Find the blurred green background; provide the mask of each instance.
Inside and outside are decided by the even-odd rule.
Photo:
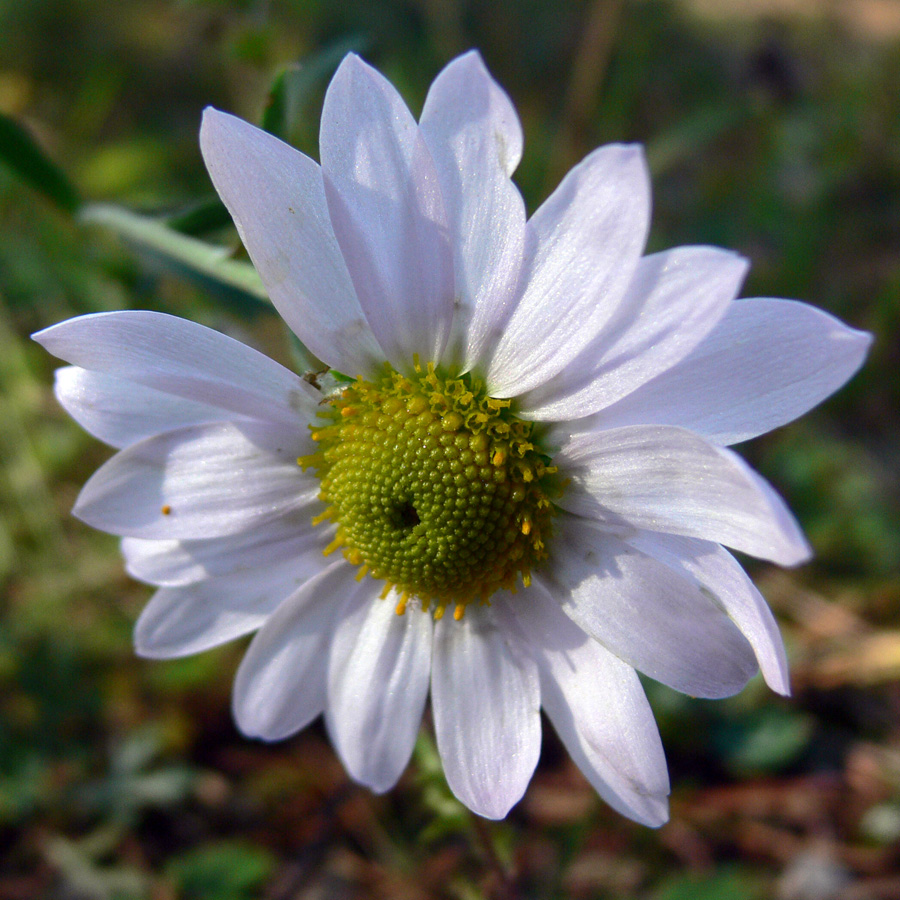
[[[900,897],[900,511],[898,427],[900,376],[900,3],[890,0],[596,0],[592,2],[437,0],[254,2],[250,0],[4,0],[0,13],[0,179],[0,900],[175,898],[573,898],[864,900]],[[160,222],[235,249],[235,239],[212,196],[196,144],[201,108],[210,103],[271,128],[314,156],[322,91],[341,54],[355,48],[394,80],[417,114],[429,82],[448,59],[474,45],[512,96],[524,122],[527,152],[516,178],[533,210],[574,162],[600,142],[645,142],[654,176],[653,250],[684,243],[711,243],[738,249],[754,263],[744,294],[799,297],[877,335],[868,366],[844,391],[804,419],[740,449],[788,498],[816,548],[816,561],[795,572],[750,566],[783,626],[792,662],[794,698],[776,698],[757,677],[739,697],[716,703],[692,700],[648,684],[669,757],[674,790],[671,822],[657,832],[631,824],[599,802],[546,726],[542,759],[529,791],[507,821],[487,832],[450,798],[427,740],[396,790],[378,799],[349,783],[318,724],[290,741],[269,747],[240,737],[231,721],[228,696],[241,645],[166,664],[137,660],[131,650],[130,627],[151,591],[124,576],[115,539],[89,530],[67,515],[81,483],[111,452],[85,435],[56,407],[51,390],[54,362],[27,338],[31,332],[79,312],[146,307],[184,315],[243,338],[290,364],[297,352],[251,282],[227,283],[221,258],[188,243],[167,244]],[[66,172],[74,188],[39,168],[31,140]],[[81,202],[114,203],[142,215],[138,219]]]

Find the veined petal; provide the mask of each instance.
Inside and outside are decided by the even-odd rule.
[[[345,58],[327,89],[322,115],[320,145],[326,196],[333,226],[360,303],[386,357],[399,370],[410,371],[415,353],[424,361],[439,362],[450,333],[454,302],[453,264],[445,210],[435,164],[411,114],[391,84],[352,53]]]
[[[514,651],[494,621],[487,607],[470,608],[461,621],[442,620],[436,624],[431,686],[432,703],[437,743],[448,784],[455,795],[477,814],[493,819],[503,818],[524,792],[536,765],[540,750],[539,683],[536,665],[532,659]]]
[[[709,542],[669,535],[641,532],[627,538],[628,543],[663,563],[681,575],[694,581],[718,603],[735,623],[752,646],[763,675],[770,688],[785,696],[790,694],[788,666],[783,642],[778,626],[766,601],[752,583],[738,562],[721,546]]]
[[[635,146],[611,145],[598,149],[567,174],[557,189],[529,220],[526,230],[527,263],[524,292],[486,363],[487,385],[492,396],[507,397],[522,394],[553,378],[578,356],[615,314],[636,268],[647,236],[650,211],[649,177],[641,148]]]
[[[170,315],[148,311],[121,311],[85,315],[65,321],[36,333],[33,338],[55,356],[80,367],[124,379],[196,403],[206,404],[241,416],[295,425],[301,416],[307,419],[314,415],[321,396],[300,378],[276,362],[242,343],[201,325]]]
[[[276,308],[301,341],[329,366],[352,375],[378,375],[383,356],[365,318],[333,230],[327,206],[321,169],[317,163],[273,136],[233,116],[208,108],[204,114],[200,137],[201,148],[212,181],[235,222],[243,242]]]
[[[737,693],[758,669],[751,645],[717,603],[693,581],[679,576],[670,568],[586,520],[560,516],[560,533],[554,537],[552,564],[538,579],[580,628],[629,665],[676,689],[696,697],[719,698]]]
[[[177,586],[189,584],[211,577],[220,577],[280,563],[290,559],[310,577],[318,572],[324,564],[322,553],[334,534],[334,526],[312,527],[313,510],[321,510],[320,502],[310,493],[306,506],[273,521],[264,523],[249,531],[206,540],[183,541],[124,538],[120,544],[128,573],[136,579],[161,586]]]
[[[352,568],[342,559],[332,563],[283,602],[251,642],[236,675],[233,698],[233,712],[239,728],[247,735],[272,741],[283,739],[304,727],[324,710],[326,699],[326,674],[328,651],[334,623],[343,607],[371,588],[371,584],[362,585],[354,580]]]
[[[541,702],[573,759],[604,800],[623,814],[655,828],[668,819],[667,799],[669,784],[664,753],[655,720],[635,670],[591,638],[563,613],[557,602],[535,583],[523,594],[494,601],[492,605],[499,620],[513,631],[520,630],[529,651],[538,661],[541,679]]]
[[[810,557],[810,549],[792,514],[774,490],[733,452],[716,446],[690,432],[678,428],[648,425],[612,429],[573,436],[553,459],[572,482],[557,503],[569,511],[617,526],[671,533],[725,544],[738,550],[787,566],[799,564]]]
[[[73,366],[56,369],[54,390],[60,405],[89,433],[113,447],[121,448],[164,431],[233,418],[233,414],[216,407],[167,394],[121,378]]]
[[[523,199],[509,177],[521,155],[522,139],[521,126],[511,101],[489,74],[477,52],[472,51],[453,60],[436,78],[427,95],[419,126],[433,158],[444,199],[454,257],[456,308],[450,337],[444,359],[466,371],[478,363],[488,346],[495,342],[512,307],[523,258],[526,215]]]
[[[650,423],[674,425],[690,429],[721,445],[738,443],[788,423],[814,407],[843,385],[861,367],[872,341],[872,335],[849,328],[829,314],[801,302],[775,299],[743,299],[735,301],[714,330],[681,362],[589,419],[577,422],[578,429]]]
[[[142,612],[136,624],[134,639],[137,654],[150,658],[172,658],[195,654],[235,639],[260,627],[274,610],[309,576],[291,560],[283,560],[276,565],[254,569],[219,578],[212,578],[187,586],[162,588],[156,592]]]
[[[399,597],[391,593],[384,599],[376,599],[378,589],[372,590],[370,581],[370,594],[352,608],[347,608],[336,630],[329,657],[326,717],[328,731],[345,766],[353,778],[379,794],[395,784],[409,761],[421,722],[429,687],[432,633],[432,617],[416,608],[398,616],[395,611]]]
[[[302,472],[295,459],[311,444],[307,435],[261,423],[247,422],[195,426],[164,433],[121,450],[92,476],[82,490],[73,513],[91,526],[119,535],[164,540],[187,540],[219,537],[248,530],[307,506],[318,490],[317,481]]]
[[[542,421],[580,418],[609,405],[680,361],[712,330],[737,295],[748,267],[746,260],[731,252],[711,247],[680,247],[641,259],[617,314],[605,329],[560,374],[519,398],[520,414],[525,418]]]
[[[428,123],[426,138],[429,144],[443,134],[442,140],[459,142],[459,126],[466,128],[479,126],[479,133],[471,135],[480,142],[482,138],[481,129],[492,138],[494,156],[507,176],[512,176],[521,160],[524,141],[521,124],[516,109],[506,92],[490,75],[478,51],[471,50],[455,58],[437,75],[428,92],[420,122],[421,127]],[[458,151],[464,157],[467,151],[460,147]],[[476,155],[482,159],[482,151],[478,148]],[[448,123],[441,123],[440,118],[448,118]]]

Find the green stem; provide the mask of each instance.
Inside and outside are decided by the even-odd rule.
[[[503,861],[497,849],[494,831],[490,822],[474,813],[471,813],[471,819],[472,829],[477,838],[489,869],[495,877],[496,883],[494,893],[495,900],[517,900],[519,893],[514,873],[510,871],[510,867]]]
[[[498,847],[496,828],[492,822],[477,815],[463,805],[450,791],[443,774],[439,753],[429,729],[423,728],[420,732],[413,755],[419,771],[420,782],[427,788],[423,793],[423,800],[433,814],[452,827],[454,831],[467,834],[476,853],[483,861],[492,878],[489,895],[494,900],[517,900],[520,894],[514,873]]]

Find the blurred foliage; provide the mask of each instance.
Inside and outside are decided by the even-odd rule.
[[[804,14],[727,14],[699,16],[700,0],[345,1],[181,0],[17,0],[0,5],[0,419],[0,898],[68,898],[556,897],[826,900],[900,897],[900,446],[900,26],[888,0],[840,5],[807,0]],[[417,112],[431,78],[449,58],[475,45],[521,109],[527,148],[517,179],[533,210],[570,165],[602,141],[644,141],[654,175],[653,247],[710,242],[738,249],[754,262],[745,294],[800,297],[878,335],[868,366],[846,389],[806,419],[741,448],[791,501],[817,550],[816,561],[799,572],[753,571],[784,626],[796,697],[777,699],[757,680],[737,698],[717,703],[695,701],[648,683],[669,756],[674,789],[672,822],[656,833],[633,825],[606,808],[583,781],[548,726],[536,780],[509,819],[488,830],[449,794],[427,731],[399,788],[379,799],[349,784],[318,725],[274,748],[245,741],[230,724],[230,682],[240,646],[168,664],[134,659],[129,629],[150,591],[124,577],[115,541],[79,525],[67,515],[81,483],[110,452],[80,432],[53,403],[52,362],[27,336],[72,314],[130,307],[171,311],[238,335],[288,363],[308,361],[272,315],[200,163],[197,135],[202,108],[210,103],[256,121],[315,157],[322,93],[332,71],[348,48],[362,52],[395,82]]]

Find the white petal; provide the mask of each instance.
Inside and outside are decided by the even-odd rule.
[[[703,339],[722,317],[737,294],[747,270],[747,261],[733,253],[710,247],[681,247],[641,259],[618,313],[609,324],[579,356],[554,378],[526,394],[519,402],[520,416],[541,421],[579,418],[607,406],[680,361]]]
[[[732,695],[741,689],[758,668],[750,645],[728,616],[694,581],[678,576],[673,570],[586,521],[565,515],[557,520],[560,530],[550,546],[552,566],[539,578],[576,624],[624,661],[653,678],[692,696],[715,698]]]
[[[55,394],[60,404],[86,431],[109,445],[120,448],[161,432],[186,426],[206,423],[234,417],[222,409],[172,396],[117,377],[72,366],[55,370]]]
[[[680,574],[693,580],[718,603],[736,624],[753,648],[763,675],[768,685],[782,695],[790,695],[788,667],[784,646],[778,626],[767,603],[735,559],[719,545],[682,537],[642,532],[628,539],[628,543],[659,560]]]
[[[772,299],[744,299],[734,302],[720,323],[685,360],[597,415],[597,422],[579,422],[577,427],[611,427],[643,423],[672,424],[693,430],[722,445],[732,444],[760,435],[795,419],[818,404],[844,384],[862,366],[873,336],[849,328],[829,314],[801,302]]]
[[[535,583],[525,593],[492,602],[498,619],[520,629],[530,651],[538,661],[541,677],[541,703],[573,758],[600,795],[619,812],[650,826],[660,826],[668,817],[667,799],[669,784],[665,757],[654,717],[635,670],[585,634],[561,610],[557,602]]]
[[[474,812],[491,819],[502,819],[524,793],[536,765],[540,750],[539,683],[534,661],[514,651],[492,619],[489,607],[469,608],[462,620],[443,619],[436,625],[431,690],[436,739],[448,784],[455,795]]]
[[[526,235],[529,257],[525,291],[499,339],[486,368],[489,394],[504,397],[519,395],[551,379],[578,355],[615,313],[634,272],[646,240],[650,211],[649,175],[640,147],[612,145],[596,150],[567,174],[561,184],[528,222]]]
[[[458,140],[457,129],[452,123],[463,125],[480,123],[492,137],[494,155],[505,173],[511,177],[521,160],[524,141],[522,129],[515,107],[506,93],[490,75],[478,51],[471,50],[455,58],[437,75],[429,90],[420,120],[420,125],[428,124],[426,138],[429,142],[443,131],[444,139]],[[440,124],[442,116],[451,120],[451,124]],[[480,136],[472,135],[480,142]]]
[[[382,355],[361,308],[333,230],[327,206],[321,169],[317,163],[273,136],[237,118],[210,108],[205,111],[199,141],[212,181],[234,219],[243,242],[264,283],[271,300],[290,327],[314,354],[337,370],[353,375],[379,374]]]
[[[400,616],[395,613],[398,597],[391,593],[385,600],[377,599],[378,589],[370,580],[370,594],[353,608],[347,608],[335,634],[329,659],[326,722],[332,740],[350,776],[379,794],[394,786],[409,761],[422,719],[429,686],[432,632],[432,617],[416,608]]]
[[[307,506],[299,511],[238,534],[205,540],[188,541],[148,540],[137,538],[124,538],[121,545],[128,573],[136,579],[162,586],[177,586],[194,583],[209,577],[219,577],[276,564],[289,559],[311,576],[321,569],[324,563],[322,553],[333,535],[334,527],[311,525],[313,510],[319,511],[322,505],[311,495]]]
[[[738,550],[788,566],[801,563],[810,557],[810,550],[793,516],[772,488],[732,452],[716,446],[689,431],[665,426],[634,426],[574,436],[553,459],[572,481],[558,501],[564,509],[618,526],[664,532],[723,543]]]
[[[282,739],[301,729],[324,710],[326,698],[326,674],[328,650],[335,620],[346,603],[372,587],[355,582],[352,568],[343,560],[338,560],[305,584],[282,604],[253,639],[236,675],[233,697],[233,711],[238,726],[246,735],[274,741]]]
[[[307,437],[272,425],[246,422],[196,426],[165,433],[120,451],[91,477],[80,493],[73,513],[93,527],[119,535],[168,540],[213,538],[245,531],[307,506],[319,487],[314,478],[302,472],[295,459],[307,450]]]
[[[186,587],[162,588],[156,592],[138,618],[134,635],[136,651],[139,655],[151,658],[170,658],[191,655],[232,640],[259,628],[282,601],[298,588],[308,575],[288,560],[277,565],[220,578],[212,578]]]
[[[321,396],[310,385],[268,357],[237,341],[206,327],[174,316],[148,311],[122,311],[84,315],[55,325],[32,336],[53,355],[78,366],[128,380],[165,393],[248,417],[295,424],[301,415],[307,419],[314,414]]]
[[[472,51],[452,61],[436,78],[427,95],[420,122],[421,132],[434,159],[446,209],[454,256],[457,307],[445,360],[470,370],[496,339],[511,309],[523,258],[526,214],[523,199],[509,177],[521,154],[522,136],[517,114],[508,97],[490,76],[477,52]]]
[[[439,361],[450,332],[454,299],[452,254],[448,239],[446,217],[435,167],[418,127],[396,90],[378,73],[351,53],[343,61],[328,88],[323,107],[320,144],[326,195],[334,230],[364,312],[388,360],[398,369],[410,370],[417,352],[423,361]]]

